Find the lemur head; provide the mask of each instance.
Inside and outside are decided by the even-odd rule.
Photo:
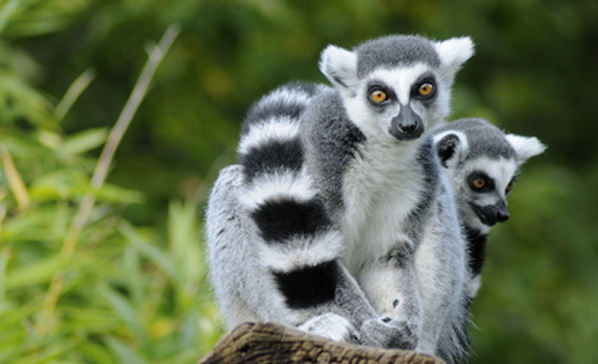
[[[460,212],[465,224],[470,228],[474,228],[484,233],[488,232],[489,228],[497,223],[506,221],[509,217],[506,199],[513,186],[519,167],[528,159],[543,152],[546,148],[536,137],[526,137],[504,133],[484,119],[461,119],[435,130],[433,139],[440,162],[453,190]]]
[[[464,62],[473,55],[473,43],[469,37],[453,38],[439,42],[431,41],[423,37],[394,35],[367,41],[351,51],[331,45],[324,49],[321,55],[320,70],[341,93],[350,118],[364,133],[367,137],[388,138],[395,140],[411,140],[419,138],[422,134],[448,115],[450,106],[450,91],[456,73]]]

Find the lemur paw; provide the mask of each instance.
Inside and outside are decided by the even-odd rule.
[[[388,318],[379,318],[365,321],[361,329],[362,333],[361,343],[365,345],[384,348],[395,348],[407,350],[413,350],[417,346],[418,340],[416,333],[412,330],[408,324]]]
[[[308,333],[327,338],[334,341],[352,343],[359,343],[359,336],[358,332],[352,324],[348,320],[341,316],[333,313],[326,313],[312,318],[301,325],[297,328]]]

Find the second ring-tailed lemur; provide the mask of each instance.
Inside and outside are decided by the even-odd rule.
[[[429,133],[449,113],[451,88],[456,72],[473,53],[472,41],[466,37],[437,42],[414,36],[389,36],[366,42],[351,51],[334,46],[327,47],[321,54],[320,69],[334,86],[291,84],[274,91],[257,102],[248,113],[243,125],[239,147],[239,165],[223,169],[210,195],[206,218],[206,233],[213,286],[225,317],[231,326],[247,320],[275,321],[338,340],[357,340],[368,345],[409,348],[440,355],[452,363],[463,354],[467,336],[465,245],[450,187],[440,171]]]
[[[543,152],[546,148],[536,137],[527,137],[511,134],[505,134],[485,119],[469,118],[459,120],[443,125],[435,130],[434,141],[443,171],[450,181],[468,241],[468,264],[470,276],[466,285],[470,299],[474,298],[480,286],[480,276],[485,259],[487,238],[490,228],[497,223],[506,221],[509,217],[506,199],[510,192],[520,167],[530,158]]]

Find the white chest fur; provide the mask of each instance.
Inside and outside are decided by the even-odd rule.
[[[356,154],[356,158],[348,168],[344,178],[343,190],[344,212],[342,224],[343,236],[346,246],[342,261],[346,268],[355,276],[359,275],[361,267],[385,255],[399,242],[414,244],[405,232],[407,218],[418,202],[423,183],[422,167],[418,165],[416,157],[420,142],[416,141],[406,142],[391,141],[385,144],[379,143],[366,143]]]

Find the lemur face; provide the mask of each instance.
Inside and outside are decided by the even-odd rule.
[[[470,38],[453,38],[440,42],[435,42],[424,38],[412,36],[390,36],[367,42],[351,51],[334,46],[329,46],[321,53],[320,68],[322,72],[341,93],[349,117],[364,133],[366,137],[380,140],[405,141],[417,139],[448,115],[450,100],[450,90],[456,73],[460,67],[473,53],[473,44]]]
[[[447,90],[443,89],[435,70],[424,64],[418,64],[410,67],[376,70],[360,81],[354,97],[347,98],[345,103],[352,120],[367,134],[384,136],[401,141],[417,139],[427,130],[433,127],[443,115],[443,103],[447,97],[442,97]]]
[[[469,118],[456,121],[439,128],[434,134],[433,139],[442,169],[450,184],[461,215],[462,221],[467,227],[476,229],[482,232],[488,232],[489,228],[497,223],[507,221],[509,217],[506,199],[512,189],[519,167],[528,159],[543,152],[547,148],[534,137],[526,137],[504,133],[484,119]]]
[[[497,223],[507,221],[509,217],[509,213],[506,199],[513,186],[516,178],[517,164],[515,159],[500,158],[498,159],[491,159],[487,157],[481,157],[468,162],[459,177],[461,189],[460,193],[460,207],[462,211],[469,220],[478,219],[483,224],[487,226],[493,226]]]

